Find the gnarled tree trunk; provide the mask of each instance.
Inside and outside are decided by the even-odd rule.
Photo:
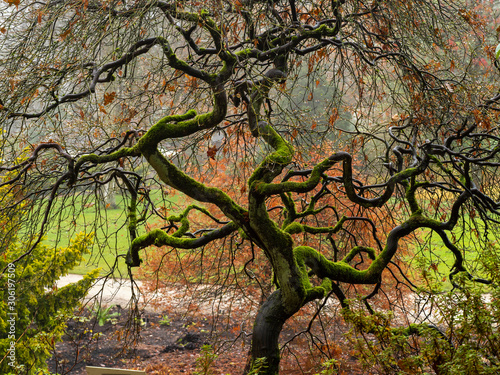
[[[261,306],[256,317],[253,329],[252,346],[249,360],[244,372],[246,374],[253,370],[259,368],[258,375],[275,375],[279,373],[280,354],[279,347],[279,337],[284,324],[293,314],[287,313],[282,302],[282,295],[280,290],[276,290]],[[260,369],[256,360],[260,358],[264,359],[262,367]]]

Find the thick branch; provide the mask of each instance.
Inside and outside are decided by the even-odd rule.
[[[162,246],[168,246],[176,248],[189,249],[194,249],[199,248],[215,240],[223,238],[237,230],[239,226],[233,222],[231,222],[218,229],[209,232],[197,238],[186,238],[168,234],[160,229],[156,229],[134,239],[132,242],[126,261],[129,266],[134,267],[140,266],[141,261],[138,254],[140,250],[152,245],[159,247]]]

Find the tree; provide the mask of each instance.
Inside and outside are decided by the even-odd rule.
[[[130,248],[117,250],[118,259],[124,258],[129,268],[141,266],[141,251],[151,246],[191,250],[204,256],[220,241],[246,242],[265,257],[272,270],[273,291],[259,308],[253,330],[251,355],[246,372],[259,363],[259,374],[277,374],[280,368],[279,336],[284,323],[308,303],[334,294],[345,309],[353,308],[350,298],[361,292],[367,310],[374,313],[373,298],[388,286],[414,288],[410,270],[400,262],[408,260],[403,241],[432,233],[423,239],[430,244],[437,236],[453,258],[448,271],[451,284],[463,272],[477,282],[492,283],[469,265],[460,241],[471,229],[477,231],[477,256],[495,234],[499,206],[497,202],[498,130],[495,124],[499,94],[484,100],[497,87],[494,52],[485,17],[466,1],[312,1],[235,1],[153,1],[8,1],[3,10],[1,80],[8,83],[0,88],[4,159],[2,170],[15,174],[5,185],[18,190],[33,207],[25,229],[38,235],[29,249],[12,262],[20,262],[31,255],[45,232],[62,220],[57,215],[63,205],[75,215],[93,198],[107,195],[106,185],[113,183],[124,198]],[[195,203],[176,215],[167,215],[169,200],[163,198],[167,188],[184,194]],[[204,227],[191,227],[190,216],[198,210],[210,223]],[[232,182],[219,187],[214,179],[224,173]],[[303,102],[318,103],[322,111],[308,111]],[[160,219],[165,226],[151,229],[151,215]],[[20,149],[30,155],[22,161],[15,161]],[[242,253],[244,267],[253,260]]]

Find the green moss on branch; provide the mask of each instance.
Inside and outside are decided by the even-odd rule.
[[[192,66],[181,59],[180,60],[170,46],[169,42],[165,38],[161,37],[156,38],[162,47],[163,51],[169,62],[169,65],[173,68],[183,72],[191,76],[202,80],[210,84],[213,84],[212,76],[205,71],[196,69]]]
[[[209,187],[192,178],[184,173],[164,157],[158,150],[146,156],[149,163],[155,170],[162,181],[168,185],[200,202],[205,202],[214,204],[218,206],[224,214],[242,226],[248,221],[248,214],[246,210],[231,199],[228,195],[218,188],[213,187]]]
[[[328,293],[332,290],[333,286],[332,281],[328,278],[324,278],[322,281],[321,285],[313,287],[307,290],[306,302],[309,302],[317,299],[321,299],[327,296]]]
[[[286,141],[269,125],[265,122],[261,122],[259,125],[259,133],[270,146],[274,148],[275,151],[268,155],[256,169],[249,180],[249,184],[251,192],[261,195],[261,187],[272,181],[277,176],[282,172],[283,168],[291,162],[294,154],[294,148]]]
[[[416,183],[415,181],[415,177],[414,175],[411,179],[411,183],[410,184],[406,183],[406,191],[405,196],[409,204],[412,214],[415,214],[421,212],[421,209],[417,201],[416,196],[416,190],[421,186],[426,185],[426,183]]]
[[[308,246],[299,246],[294,249],[294,256],[299,267],[307,273],[306,266],[310,268],[315,275],[322,279],[327,278],[331,280],[356,284],[373,283],[367,276],[367,272],[357,270],[343,262],[333,262],[329,260],[322,254],[313,248]]]
[[[199,248],[215,240],[226,237],[238,229],[238,225],[233,222],[231,222],[218,229],[215,229],[197,238],[188,237],[184,238],[168,234],[160,229],[156,229],[149,232],[134,239],[128,252],[126,261],[129,266],[134,267],[139,266],[141,262],[139,255],[139,251],[149,246],[155,246],[159,247],[164,246],[168,246],[176,248],[189,249],[194,249]]]
[[[323,227],[315,227],[303,224],[296,222],[291,223],[284,228],[284,231],[290,234],[296,234],[300,233],[305,232],[313,234],[332,233],[336,233],[341,229],[343,224],[347,218],[344,215],[338,222],[335,226]]]
[[[314,167],[309,178],[303,182],[299,182],[287,181],[276,184],[266,183],[259,184],[258,189],[259,194],[270,196],[271,195],[280,194],[290,192],[304,193],[312,190],[321,182],[323,173],[334,165],[336,161],[332,162],[330,159],[326,159]]]
[[[374,249],[370,247],[358,246],[354,246],[350,251],[342,260],[342,262],[346,263],[350,263],[354,258],[357,255],[361,253],[367,253],[370,259],[373,260],[376,258],[376,254],[375,249]]]
[[[392,195],[397,184],[404,180],[423,173],[426,169],[429,163],[428,155],[424,157],[417,167],[409,168],[395,174],[387,181],[385,190],[381,195],[376,198],[370,199],[364,198],[356,194],[356,189],[353,182],[352,169],[352,159],[351,155],[345,152],[339,152],[329,157],[332,162],[342,161],[343,165],[343,173],[342,178],[347,196],[352,201],[364,207],[380,207],[387,202]]]
[[[181,214],[177,215],[172,215],[167,218],[168,221],[172,223],[175,222],[181,222],[181,227],[174,232],[171,236],[177,237],[181,237],[186,234],[190,227],[190,224],[188,218],[189,211],[196,210],[203,213],[215,221],[219,222],[209,211],[204,208],[194,204],[187,207]]]
[[[78,160],[75,165],[75,173],[77,173],[82,165],[86,163],[101,164],[117,161],[121,158],[125,157],[134,156],[139,156],[140,154],[136,148],[132,147],[130,148],[122,148],[110,154],[106,155],[88,154],[81,156]]]

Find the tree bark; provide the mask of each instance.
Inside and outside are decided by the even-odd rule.
[[[280,354],[279,345],[279,337],[284,324],[292,314],[286,312],[283,304],[281,291],[277,290],[269,296],[269,297],[261,306],[256,317],[253,329],[251,357],[245,369],[244,374],[248,374],[252,370],[256,371],[255,374],[262,375],[275,375],[279,373]],[[260,358],[265,358],[263,366],[258,367],[256,360]]]

